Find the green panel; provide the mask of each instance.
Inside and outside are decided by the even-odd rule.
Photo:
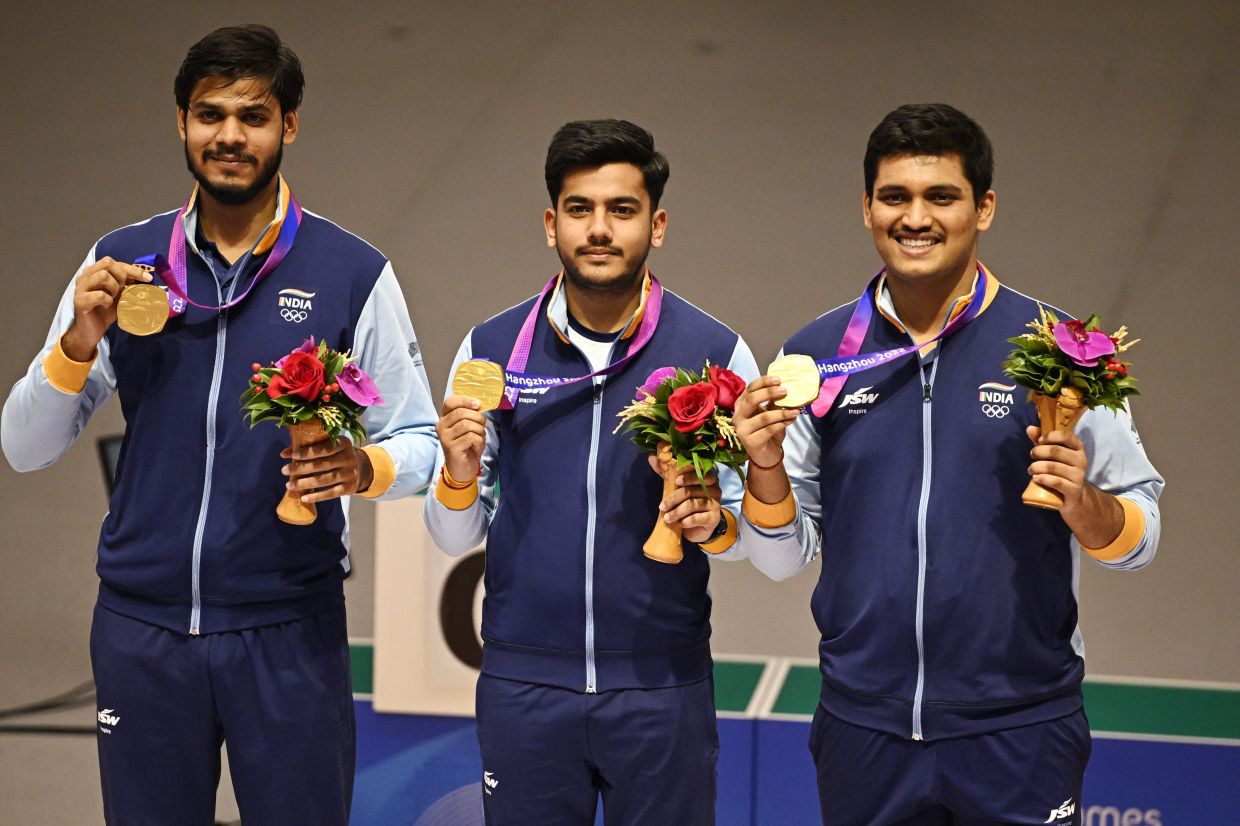
[[[1087,681],[1084,686],[1086,708],[1092,730],[1131,733],[1240,739],[1240,692],[1214,689],[1124,684]]]
[[[772,713],[789,714],[798,714],[812,716],[818,703],[821,687],[820,673],[816,665],[792,665],[771,709]]]
[[[748,707],[766,666],[765,663],[716,660],[714,664],[714,685],[716,709],[723,712],[744,712]]]
[[[373,643],[351,643],[350,648],[350,658],[353,693],[358,694],[373,694]]]

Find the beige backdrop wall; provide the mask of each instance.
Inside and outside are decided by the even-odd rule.
[[[368,238],[394,260],[422,343],[431,384],[441,389],[455,348],[470,325],[530,295],[557,265],[541,236],[545,142],[562,122],[579,117],[623,116],[649,127],[671,162],[668,243],[651,261],[664,282],[739,329],[764,363],[792,330],[857,293],[878,260],[859,218],[864,137],[885,112],[905,101],[945,100],[979,118],[997,146],[998,218],[982,245],[983,258],[1006,283],[1071,309],[1123,321],[1145,341],[1132,353],[1144,391],[1134,408],[1148,451],[1168,480],[1160,557],[1143,573],[1082,572],[1082,617],[1092,673],[1240,681],[1236,588],[1240,578],[1240,509],[1235,506],[1237,371],[1232,360],[1238,303],[1236,220],[1240,13],[1230,2],[938,3],[930,7],[872,3],[339,3],[318,0],[296,4],[11,4],[0,50],[2,309],[0,384],[15,382],[42,341],[56,301],[93,241],[111,229],[177,206],[190,187],[175,127],[171,80],[188,44],[215,26],[258,19],[276,26],[305,62],[308,83],[299,140],[286,154],[285,169],[303,204]],[[0,553],[0,707],[75,684],[89,674],[86,638],[94,592],[93,554],[105,500],[93,439],[124,427],[113,402],[58,466],[25,476],[0,466],[3,537]],[[743,563],[714,566],[716,650],[813,656],[816,641],[807,606],[817,570],[777,585]],[[352,634],[367,637],[372,627],[373,512],[361,502],[354,511],[356,576],[349,585]]]

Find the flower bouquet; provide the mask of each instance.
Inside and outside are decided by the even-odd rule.
[[[289,429],[293,449],[329,440],[336,443],[343,432],[360,441],[367,436],[360,417],[366,407],[383,401],[372,379],[354,363],[355,357],[332,349],[311,337],[297,349],[267,367],[254,362],[249,386],[240,399],[241,406],[252,427],[260,422],[270,420]],[[304,525],[312,523],[316,517],[315,504],[304,504],[293,491],[287,491],[276,510],[279,519],[291,524]]]
[[[684,468],[692,466],[699,482],[705,490],[705,476],[720,465],[731,468],[744,478],[743,467],[747,457],[731,423],[731,413],[746,384],[735,372],[707,363],[700,374],[679,368],[664,367],[652,373],[638,390],[634,401],[617,415],[622,419],[615,431],[625,427],[638,447],[656,454],[662,469],[664,500],[675,492],[675,479]],[[661,517],[643,547],[645,556],[661,562],[677,563],[683,558],[680,524],[667,524]]]
[[[1115,411],[1123,408],[1127,396],[1139,394],[1134,379],[1128,375],[1129,364],[1117,357],[1138,341],[1123,343],[1128,331],[1122,326],[1111,335],[1101,330],[1097,316],[1091,314],[1084,322],[1077,320],[1060,321],[1054,312],[1039,306],[1040,318],[1026,325],[1034,331],[1008,340],[1017,346],[1002,364],[1004,372],[1014,381],[1030,390],[1030,398],[1037,408],[1041,432],[1072,431],[1085,410],[1101,406]],[[1058,510],[1064,501],[1060,495],[1031,481],[1022,496],[1022,502],[1032,506]]]

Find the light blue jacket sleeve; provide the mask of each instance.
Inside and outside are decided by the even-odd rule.
[[[448,508],[436,498],[436,486],[432,485],[425,498],[424,507],[424,521],[435,544],[448,555],[457,556],[475,548],[485,539],[496,504],[495,490],[498,471],[499,438],[492,413],[486,413],[486,441],[481,461],[481,473],[478,479],[478,498],[467,508],[460,510]],[[445,396],[451,395],[451,377],[461,363],[472,359],[472,329],[462,343],[454,359]],[[440,446],[435,467],[436,480],[444,462],[444,454]]]
[[[1108,560],[1094,560],[1106,567],[1124,570],[1137,570],[1147,565],[1155,556],[1159,542],[1161,525],[1158,501],[1165,483],[1147,457],[1126,402],[1124,410],[1114,412],[1101,407],[1088,410],[1078,423],[1077,434],[1084,445],[1089,464],[1086,477],[1087,481],[1102,490],[1127,500],[1138,507],[1144,519],[1144,530],[1137,544],[1122,556]],[[1072,543],[1073,553],[1079,553],[1082,549],[1074,536]]]
[[[0,443],[10,465],[19,472],[33,471],[50,466],[66,453],[78,437],[95,411],[105,404],[116,389],[115,377],[109,360],[107,339],[100,342],[97,356],[91,367],[84,387],[77,393],[64,392],[51,383],[44,367],[44,361],[73,320],[74,281],[79,273],[95,262],[96,253],[93,247],[62,296],[43,346],[30,364],[25,374],[11,389],[0,417]]]
[[[810,415],[802,413],[787,430],[783,445],[785,470],[788,474],[796,506],[796,515],[788,524],[774,528],[758,527],[742,514],[739,526],[739,544],[754,566],[776,582],[793,577],[810,564],[822,549],[819,522],[821,511],[819,484],[821,445]]]
[[[354,350],[358,357],[358,365],[374,380],[384,403],[368,407],[361,418],[372,443],[382,448],[391,458],[396,473],[391,485],[374,499],[393,499],[415,493],[428,485],[432,477],[438,445],[435,427],[437,415],[417,340],[398,281],[389,262],[381,274],[359,317],[354,336]]]

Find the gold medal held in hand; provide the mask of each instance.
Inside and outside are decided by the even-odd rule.
[[[452,394],[477,399],[480,403],[480,410],[485,411],[496,409],[504,395],[505,383],[503,368],[497,363],[484,360],[468,360],[459,365],[452,379]]]
[[[145,336],[160,332],[163,328],[169,315],[169,303],[167,293],[160,287],[147,283],[128,284],[122,291],[116,306],[118,327],[135,336]]]
[[[792,354],[780,357],[771,363],[767,370],[767,375],[778,377],[782,386],[788,391],[785,397],[774,402],[775,406],[783,408],[799,408],[815,400],[818,396],[820,385],[820,374],[816,363],[810,356]]]

